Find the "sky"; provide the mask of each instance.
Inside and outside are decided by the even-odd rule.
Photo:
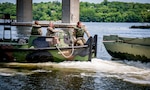
[[[150,0],[107,0],[111,2],[112,1],[116,1],[125,2],[129,2],[142,3],[150,3]],[[100,3],[104,0],[79,0],[83,2],[97,3]],[[63,1],[61,0],[33,0],[33,4],[35,1],[36,3],[43,2],[56,1]],[[17,3],[16,2],[16,0],[1,0],[0,3],[5,2]]]

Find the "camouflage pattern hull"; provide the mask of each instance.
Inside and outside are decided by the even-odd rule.
[[[119,59],[134,60],[138,60],[144,62],[150,62],[150,38],[131,38],[119,37],[115,35],[111,35],[109,36],[104,36],[103,39],[103,43],[105,47],[108,52],[113,58],[114,59]]]
[[[96,47],[95,40],[93,41],[94,38],[89,39],[89,43],[85,45],[81,46],[49,46],[49,41],[47,39],[51,40],[52,37],[34,36],[35,37],[30,37],[30,40],[25,44],[18,44],[18,42],[1,42],[0,45],[0,62],[45,62],[49,61],[54,62],[71,61],[77,60],[78,61],[89,61],[92,59],[90,58],[96,57]],[[36,41],[35,42],[35,43],[32,42]]]
[[[46,61],[59,62],[67,60],[70,61],[75,60],[84,61],[88,61],[89,59],[89,48],[87,46],[79,47],[74,47],[74,52],[70,57],[70,55],[72,51],[71,47],[65,48],[59,48],[61,49],[61,53],[56,47],[52,48],[44,48],[28,49],[24,48],[20,49],[14,49],[10,47],[12,46],[1,46],[0,49],[1,47],[0,54],[1,54],[0,59],[1,61],[6,62],[4,61],[8,62],[12,61],[12,62],[16,61],[14,62],[44,62]],[[65,57],[61,54],[63,53],[66,57]]]

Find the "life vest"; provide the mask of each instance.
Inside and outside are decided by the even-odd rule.
[[[75,30],[76,34],[76,38],[79,37],[83,37],[84,35],[84,30],[85,29],[76,27]]]
[[[31,35],[40,35],[40,32],[39,32],[41,28],[41,26],[39,25],[33,25],[31,32]]]
[[[47,29],[46,37],[47,36],[52,36],[50,37],[56,36],[56,32],[52,32],[51,30]],[[50,28],[52,29],[53,29],[55,28]],[[47,27],[49,28],[51,27]]]

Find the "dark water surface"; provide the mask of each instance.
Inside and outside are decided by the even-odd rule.
[[[130,29],[128,28],[132,25],[143,25],[143,23],[84,23],[92,36],[94,36],[94,34],[98,34],[98,51],[97,53],[98,57],[91,60],[93,61],[89,62],[68,62],[54,63],[50,62],[44,63],[36,63],[32,64],[24,65],[17,63],[12,63],[13,68],[11,66],[8,68],[0,66],[0,90],[150,90],[150,63],[142,63],[138,61],[137,62],[133,61],[121,60],[115,61],[111,61],[111,57],[107,52],[104,47],[102,43],[102,39],[103,35],[108,35],[113,34],[121,36],[130,37],[150,37],[150,29]],[[17,27],[13,26],[12,28],[13,38],[15,38],[27,36],[30,34],[31,27]],[[44,36],[46,32],[46,28],[42,28],[43,30],[43,34]],[[2,31],[0,31],[0,37],[2,37]],[[150,24],[150,23],[144,23],[144,25],[149,24]],[[0,30],[4,27],[0,26]],[[22,30],[25,29],[27,30]]]

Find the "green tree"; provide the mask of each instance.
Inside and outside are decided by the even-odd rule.
[[[121,22],[150,22],[150,4],[132,3],[119,2],[113,1],[115,2],[110,2],[107,0],[105,0],[101,3],[94,3],[84,2],[80,2],[80,20],[84,22]],[[33,19],[36,20],[53,20],[58,21],[56,20],[61,20],[62,10],[62,5],[61,3],[57,1],[52,1],[54,2],[49,2],[33,3]],[[11,18],[16,19],[16,6],[15,4],[6,2],[7,3],[0,3],[0,17],[2,17],[2,13],[6,13],[11,15]]]

